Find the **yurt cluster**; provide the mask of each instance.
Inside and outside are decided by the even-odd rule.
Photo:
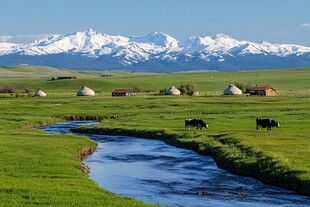
[[[253,87],[252,87],[249,92],[250,95],[259,96],[275,96],[275,89],[269,85],[257,85]],[[233,84],[229,84],[229,86],[223,91],[223,95],[241,95],[243,94],[242,90]],[[178,96],[182,94],[181,93],[180,90],[173,86],[166,90],[165,94],[168,95]],[[197,91],[192,94],[195,96],[199,94],[198,91]]]
[[[95,91],[91,89],[86,86],[83,86],[82,88],[77,91],[77,96],[95,96]],[[34,96],[39,97],[46,97],[47,95],[43,90],[39,89],[34,93]]]
[[[233,84],[230,84],[228,88],[224,90],[223,94],[226,95],[242,95],[242,91]],[[181,93],[180,90],[173,86],[171,87],[167,90],[166,90],[165,94],[168,95],[178,96],[182,94]],[[193,95],[197,95],[199,93],[197,92]]]
[[[96,95],[95,91],[91,89],[86,86],[83,86],[82,88],[77,91],[77,96],[94,96]],[[165,95],[169,95],[176,96],[182,95],[181,94],[180,90],[175,87],[172,86],[172,87],[165,91]],[[129,96],[132,94],[127,90],[115,90],[112,92],[112,96]],[[47,95],[42,89],[38,89],[34,94],[35,97],[46,97]]]
[[[269,86],[259,86],[257,85],[250,90],[250,95],[269,96],[275,96],[275,89],[268,85]],[[242,90],[237,87],[233,84],[231,84],[223,91],[223,95],[242,95]],[[94,96],[96,95],[95,91],[91,89],[86,86],[81,87],[77,92],[77,96]],[[171,87],[165,91],[165,95],[178,96],[182,95],[179,89],[173,86]],[[126,90],[116,90],[112,92],[112,96],[129,96],[131,95],[130,91]],[[34,96],[41,97],[46,97],[47,95],[43,90],[39,89],[34,93]],[[198,91],[197,91],[192,95],[198,95]]]

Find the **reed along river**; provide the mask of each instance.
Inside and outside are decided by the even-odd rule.
[[[259,207],[268,206],[303,207],[310,206],[310,197],[296,194],[296,193],[282,188],[265,185],[255,179],[232,174],[227,171],[217,167],[215,162],[211,156],[203,156],[189,150],[170,146],[161,141],[150,139],[145,139],[122,136],[87,135],[98,143],[98,149],[83,161],[91,170],[89,174],[90,179],[94,180],[98,185],[107,190],[116,194],[120,195],[133,197],[148,203],[160,204],[162,206],[181,207],[198,207],[229,206],[233,207],[238,206],[252,206]],[[65,122],[47,127],[39,128],[49,133],[67,133],[69,129],[86,124],[92,124],[95,122]]]

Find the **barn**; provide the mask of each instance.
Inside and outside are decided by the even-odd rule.
[[[276,90],[272,87],[269,85],[256,85],[256,86],[250,89],[250,95],[263,96],[275,96],[275,94]]]
[[[127,90],[116,90],[112,91],[112,96],[131,96],[131,92]]]

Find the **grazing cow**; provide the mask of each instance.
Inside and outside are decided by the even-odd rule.
[[[197,127],[197,131],[199,127],[201,131],[202,129],[202,127],[208,128],[208,124],[207,124],[201,119],[185,119],[185,130],[190,129],[190,127]]]
[[[270,118],[257,118],[256,121],[256,126],[257,132],[261,132],[261,128],[267,128],[267,133],[271,131],[273,127],[280,127],[280,124],[274,120]]]

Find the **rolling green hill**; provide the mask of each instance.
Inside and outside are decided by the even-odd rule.
[[[40,78],[45,79],[49,79],[53,77],[62,76],[73,76],[79,78],[88,78],[102,76],[100,75],[107,74],[121,76],[126,76],[132,72],[124,71],[95,71],[89,70],[85,71],[81,70],[74,70],[62,69],[44,66],[22,65],[18,65],[16,66],[6,66],[0,67],[0,79],[7,78],[33,78],[38,79]]]
[[[43,89],[48,93],[75,93],[80,87],[85,85],[93,89],[98,93],[109,93],[115,89],[130,89],[138,86],[146,90],[156,92],[160,90],[174,86],[178,87],[182,84],[195,83],[201,95],[220,95],[228,85],[235,82],[250,83],[254,85],[259,84],[267,85],[269,84],[275,88],[280,95],[299,94],[309,94],[310,83],[309,79],[310,75],[310,68],[292,69],[270,70],[245,71],[241,72],[194,72],[180,73],[162,74],[134,73],[122,71],[107,71],[103,72],[89,71],[75,71],[35,66],[19,66],[17,67],[10,67],[0,68],[0,88],[5,85],[12,84],[17,86],[17,90],[22,91],[27,87],[33,91],[39,88]],[[50,81],[51,76],[74,76],[78,78],[74,80],[66,80]],[[109,74],[114,75],[111,77],[101,77],[102,74]]]
[[[74,71],[59,69],[50,67],[42,66],[21,65],[17,66],[11,66],[1,67],[0,70],[0,77],[3,78],[50,78],[54,76],[77,76],[82,77],[80,76],[88,77],[92,75],[85,75],[81,73]]]

